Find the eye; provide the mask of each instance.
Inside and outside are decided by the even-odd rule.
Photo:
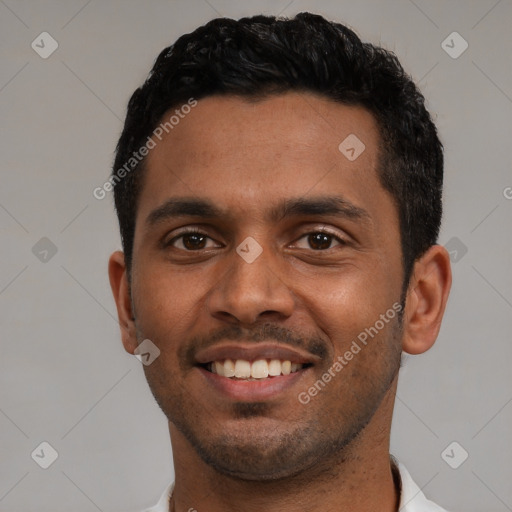
[[[333,248],[332,243],[336,242],[335,246],[346,245],[346,243],[343,239],[338,236],[333,234],[326,231],[317,231],[309,233],[302,236],[299,240],[305,240],[305,244],[301,246],[299,245],[300,248],[311,249],[318,251],[325,250]]]
[[[174,247],[186,251],[196,251],[214,247],[218,247],[210,237],[203,233],[197,230],[188,230],[190,231],[183,232],[177,236],[174,237],[164,245]],[[207,245],[209,240],[213,244]]]

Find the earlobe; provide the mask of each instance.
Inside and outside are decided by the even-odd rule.
[[[129,288],[128,279],[124,256],[124,252],[116,251],[110,257],[108,267],[109,278],[112,291],[116,304],[123,345],[125,349],[128,353],[133,354],[137,346],[136,331]]]
[[[426,352],[434,344],[439,332],[449,293],[452,279],[449,255],[445,248],[439,245],[434,245],[420,258],[415,263],[407,294],[404,316],[402,348],[408,354],[418,354]]]

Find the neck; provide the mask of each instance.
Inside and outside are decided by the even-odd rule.
[[[327,460],[323,460],[303,473],[274,481],[248,481],[221,474],[205,463],[197,454],[180,432],[170,423],[170,429],[175,470],[175,487],[173,498],[174,511],[205,510],[212,512],[228,512],[242,510],[249,512],[264,510],[270,512],[301,512],[305,510],[326,512],[348,510],[352,512],[368,512],[376,510],[383,512],[397,512],[400,497],[394,480],[389,453],[389,439],[393,401],[397,383],[391,388],[369,424],[341,453],[335,453]]]

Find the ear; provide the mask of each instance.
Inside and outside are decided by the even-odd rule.
[[[112,291],[116,304],[122,340],[125,350],[132,355],[137,345],[135,324],[131,300],[127,273],[124,256],[124,252],[116,251],[110,256],[108,268],[109,278]]]
[[[438,335],[451,286],[452,278],[449,254],[445,248],[439,245],[434,245],[419,259],[415,263],[407,293],[404,316],[402,348],[408,354],[418,354],[426,352],[434,343]]]

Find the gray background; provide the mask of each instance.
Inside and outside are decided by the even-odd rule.
[[[446,150],[445,220],[440,241],[453,251],[454,283],[440,337],[431,352],[408,359],[401,373],[392,433],[392,452],[404,463],[427,495],[451,511],[512,511],[511,374],[512,243],[512,188],[510,137],[512,130],[512,2],[508,0],[455,1],[394,0],[271,1],[243,2],[217,0],[163,1],[38,1],[0,0],[0,117],[1,121],[0,252],[0,512],[136,511],[155,502],[172,477],[172,461],[166,421],[149,393],[139,361],[123,351],[107,276],[108,255],[120,246],[111,195],[99,202],[91,192],[107,178],[129,95],[144,79],[159,51],[178,37],[217,16],[237,17],[264,12],[288,16],[307,9],[348,24],[363,38],[393,50],[420,85],[435,116]],[[42,59],[30,46],[42,31],[48,31],[60,46],[48,59]],[[58,459],[45,471],[30,456],[42,441],[48,441],[58,453]],[[458,58],[452,58],[440,44],[455,30],[470,44]],[[55,255],[43,253],[47,243],[45,236],[58,248]],[[452,441],[459,443],[448,457],[440,455]],[[465,449],[470,457],[456,469],[449,467],[461,461]],[[448,40],[453,52],[461,48],[460,42]]]

